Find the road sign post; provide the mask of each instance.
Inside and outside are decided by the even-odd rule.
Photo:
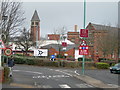
[[[86,18],[86,0],[84,0],[84,23],[83,26],[85,30]],[[83,56],[83,60],[82,65],[82,73],[84,76],[85,71],[84,70],[85,58],[84,54]],[[82,38],[85,39],[85,37]]]
[[[5,49],[6,48],[3,41],[1,39],[0,42],[0,67],[2,67],[2,58],[1,60],[2,53],[2,49]],[[0,38],[1,38],[1,37],[0,36]]]

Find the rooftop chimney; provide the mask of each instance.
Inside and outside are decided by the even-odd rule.
[[[77,32],[77,25],[75,25],[74,28],[75,32]]]

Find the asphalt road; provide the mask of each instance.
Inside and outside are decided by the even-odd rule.
[[[120,74],[114,74],[110,73],[109,69],[102,70],[101,68],[101,70],[95,69],[96,70],[91,70],[85,69],[85,75],[89,76],[96,79],[101,81],[107,84],[112,85],[119,85],[120,87]],[[82,70],[80,69],[65,69],[67,70],[62,70],[64,71],[74,73],[78,75],[82,75]]]
[[[81,69],[70,69],[64,68],[48,67],[39,67],[35,66],[21,65],[16,65],[13,70],[13,75],[12,79],[13,81],[9,84],[11,85],[4,86],[3,84],[3,88],[35,88],[33,87],[40,88],[95,88],[92,85],[88,84],[83,81],[72,76],[72,74],[74,74],[78,75],[82,74]],[[102,81],[110,85],[118,85],[118,74],[112,74],[108,71],[110,70],[85,70],[85,75],[87,75],[94,78]]]
[[[9,84],[11,85],[7,86],[8,88],[14,87],[21,88],[27,88],[31,87],[30,88],[34,87],[39,88],[92,88],[94,87],[90,85],[85,83],[85,82],[74,77],[70,74],[62,71],[62,70],[56,68],[42,67],[31,66],[23,65],[16,65],[13,70],[13,81]],[[5,88],[7,87],[5,86],[2,87]]]

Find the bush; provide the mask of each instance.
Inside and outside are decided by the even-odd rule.
[[[118,63],[120,63],[120,60],[118,60]]]
[[[109,64],[107,63],[97,63],[95,64],[96,68],[101,69],[108,69],[109,68]]]
[[[85,61],[92,61],[92,59],[85,58]]]
[[[82,61],[83,59],[82,58],[78,58],[78,61]]]
[[[57,55],[57,58],[64,58],[64,56],[62,55]]]
[[[14,54],[17,56],[23,56],[23,54]]]
[[[10,71],[8,67],[4,67],[4,81],[7,81],[9,79],[9,75]]]
[[[78,63],[76,62],[68,61],[70,62],[64,62],[64,64],[62,64],[66,67],[70,67],[73,68],[78,67]]]
[[[34,65],[35,63],[33,59],[27,59],[26,58],[25,63],[29,65]]]
[[[26,62],[25,58],[21,57],[16,57],[14,58],[15,64],[25,64]]]
[[[43,61],[44,60],[35,59],[34,62],[35,65],[40,66],[44,66]]]

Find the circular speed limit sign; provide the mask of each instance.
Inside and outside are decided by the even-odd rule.
[[[10,56],[12,53],[12,49],[10,48],[6,48],[4,51],[5,55]]]

